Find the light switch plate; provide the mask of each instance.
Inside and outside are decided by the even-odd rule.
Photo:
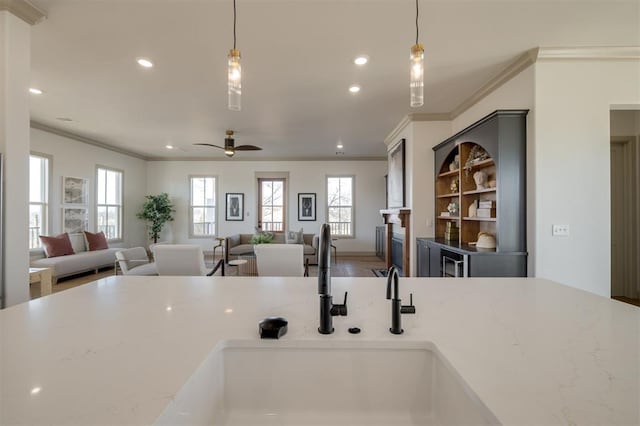
[[[555,236],[569,236],[569,225],[553,225],[552,228],[552,235]]]

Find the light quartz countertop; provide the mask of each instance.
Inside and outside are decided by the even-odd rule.
[[[319,304],[316,278],[172,277],[111,277],[0,311],[0,424],[88,424],[133,425],[153,423],[214,347],[225,339],[259,339],[257,322],[268,316],[283,316],[289,320],[288,332],[281,340],[343,340],[432,341],[499,420],[506,425],[640,425],[640,309],[545,280],[524,278],[472,279],[402,278],[399,291],[406,304],[412,291],[417,314],[402,316],[404,335],[390,335],[391,305],[385,298],[386,282],[385,278],[334,278],[332,282],[334,301],[341,304],[344,292],[349,290],[348,317],[334,317],[335,334],[325,336],[317,333]],[[357,326],[363,330],[359,335],[348,334],[347,328]]]

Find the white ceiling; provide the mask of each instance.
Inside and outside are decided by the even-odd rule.
[[[34,121],[151,158],[225,158],[221,150],[191,146],[195,142],[222,144],[226,128],[236,130],[236,144],[256,144],[264,151],[236,153],[235,159],[385,157],[383,140],[406,113],[449,113],[523,52],[538,46],[627,46],[640,44],[640,1],[420,0],[420,40],[426,47],[425,106],[415,109],[409,107],[408,78],[408,52],[415,39],[415,2],[411,0],[238,0],[238,48],[242,51],[243,81],[242,112],[229,111],[226,106],[226,56],[232,45],[232,0],[33,0],[34,4],[47,12],[48,18],[32,28],[32,85],[46,91],[42,96],[31,96],[31,114]],[[156,67],[144,71],[135,63],[138,57],[150,57]],[[371,58],[363,69],[353,64],[354,56],[363,53]],[[347,91],[353,82],[363,87],[357,96]],[[336,142],[344,143],[344,154],[336,157]],[[182,149],[167,151],[165,144],[172,144]],[[74,119],[70,124],[59,120],[60,116]]]

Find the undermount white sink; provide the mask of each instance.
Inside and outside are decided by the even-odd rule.
[[[431,343],[388,341],[375,342],[337,341],[262,341],[224,341],[217,345],[208,357],[179,392],[157,420],[155,424],[264,425],[471,425],[500,424],[495,417]]]

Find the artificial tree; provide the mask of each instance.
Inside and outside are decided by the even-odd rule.
[[[162,193],[158,195],[149,195],[145,196],[145,203],[143,204],[142,211],[137,214],[137,218],[145,220],[151,223],[149,235],[153,240],[154,243],[157,243],[159,235],[165,223],[174,220],[173,214],[175,210],[169,199],[168,193]]]

